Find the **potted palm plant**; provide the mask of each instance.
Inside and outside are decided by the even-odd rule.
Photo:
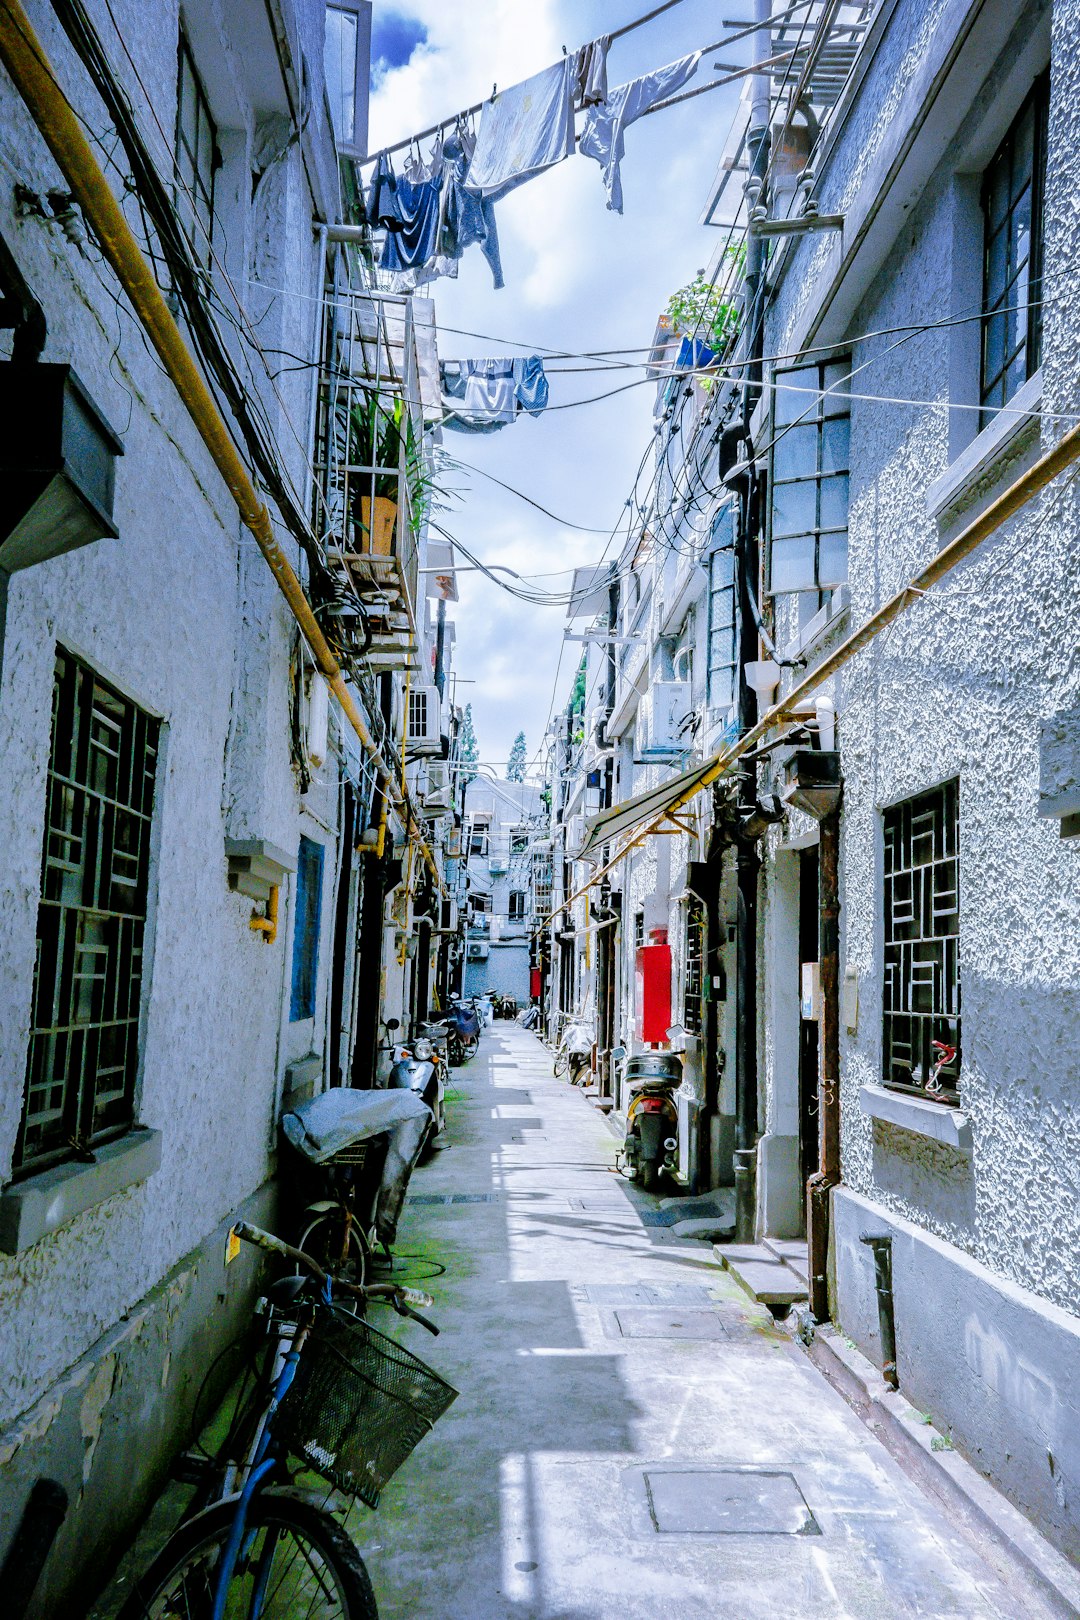
[[[372,391],[354,396],[350,416],[349,466],[363,470],[352,473],[352,523],[358,551],[383,557],[393,555],[398,506],[403,406],[401,399],[386,399]]]

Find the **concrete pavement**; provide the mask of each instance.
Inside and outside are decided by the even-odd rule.
[[[552,1078],[549,1054],[533,1036],[512,1025],[495,1025],[471,1064],[455,1073],[446,1149],[415,1175],[397,1246],[405,1273],[419,1281],[437,1262],[446,1272],[424,1285],[437,1297],[438,1341],[410,1326],[407,1342],[460,1389],[460,1398],[389,1485],[377,1515],[355,1509],[348,1524],[369,1565],[384,1620],[641,1620],[808,1615],[833,1620],[1034,1616],[1041,1612],[1007,1588],[898,1466],[788,1338],[718,1268],[707,1246],[679,1240],[656,1222],[658,1205],[613,1172],[615,1138],[579,1092]]]

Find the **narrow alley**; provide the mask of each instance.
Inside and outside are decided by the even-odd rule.
[[[382,1620],[438,1615],[450,1620],[698,1620],[813,1615],[821,1620],[891,1620],[1038,1616],[1032,1599],[1005,1588],[921,1493],[769,1315],[743,1295],[701,1243],[675,1241],[657,1222],[659,1205],[614,1173],[616,1138],[579,1091],[552,1077],[549,1052],[514,1024],[494,1026],[471,1065],[456,1073],[449,1147],[417,1178],[397,1247],[422,1273],[433,1260],[447,1269],[432,1283],[439,1341],[411,1329],[408,1342],[461,1390],[458,1400],[386,1490],[376,1516],[359,1507],[348,1524],[372,1575]]]

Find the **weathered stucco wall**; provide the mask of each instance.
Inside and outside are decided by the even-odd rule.
[[[270,946],[248,928],[253,902],[228,890],[224,838],[257,835],[294,852],[301,827],[328,844],[323,901],[319,1013],[302,1042],[321,1051],[332,917],[337,790],[332,766],[312,788],[304,821],[290,758],[289,682],[290,620],[255,544],[240,527],[235,506],[92,245],[84,257],[55,227],[13,215],[10,185],[0,203],[0,226],[45,313],[49,330],[44,360],[70,361],[125,443],[117,471],[116,514],[120,535],[16,575],[10,582],[0,675],[0,851],[0,1182],[8,1177],[22,1107],[39,891],[54,649],[64,644],[163,722],[155,796],[138,1119],[162,1132],[161,1168],[146,1182],[108,1199],[15,1257],[0,1257],[0,1426],[11,1425],[77,1367],[87,1368],[121,1318],[160,1306],[143,1304],[174,1267],[202,1252],[203,1273],[221,1223],[264,1187],[276,1161],[276,1096],[284,1058],[292,932],[291,891],[284,887],[278,941]],[[260,192],[253,218],[263,244],[252,261],[246,219],[229,241],[230,272],[259,273],[298,295],[280,299],[274,339],[301,352],[309,346],[315,266],[304,160],[294,142]],[[116,1416],[107,1409],[121,1381],[104,1391],[101,1417],[131,1461],[150,1412],[162,1407],[161,1444],[146,1460],[144,1484],[177,1436],[166,1355],[140,1394],[135,1370]],[[161,4],[149,29],[142,9],[125,36],[165,131],[174,128],[176,9]],[[0,152],[7,172],[41,194],[62,182],[19,101],[5,88]],[[2,1459],[2,1519],[15,1526],[30,1472],[48,1466],[50,1419]],[[301,490],[304,455],[291,430],[307,434],[307,374],[284,382],[281,404],[267,391],[270,420]],[[103,124],[80,69],[47,13],[35,17],[58,73],[92,128]],[[241,1289],[230,1282],[231,1304],[216,1325],[217,1290],[202,1286],[200,1353],[234,1328]],[[238,195],[251,195],[246,146]],[[138,1469],[128,1480],[132,1511],[138,1501]],[[317,7],[304,6],[307,34]],[[216,29],[208,8],[191,8]],[[238,119],[246,141],[256,125]]]
[[[1076,1106],[1075,1032],[1080,1014],[1080,845],[1038,814],[1040,721],[1076,704],[1080,692],[1079,573],[1075,482],[1067,475],[1026,508],[844,669],[837,698],[845,789],[841,854],[842,968],[858,973],[858,1026],[841,1034],[843,1192],[837,1195],[836,1284],[841,1325],[872,1355],[876,1345],[872,1255],[856,1239],[877,1219],[904,1241],[896,1277],[902,1384],[1060,1540],[1076,1549],[1080,1474],[1068,1434],[1080,1361],[1080,1118]],[[960,409],[978,395],[978,345],[964,331],[978,309],[981,241],[971,236],[970,209],[980,175],[1042,65],[1046,7],[994,8],[1009,49],[962,64],[941,89],[952,128],[932,150],[931,175],[914,205],[898,211],[882,269],[847,298],[854,395],[851,409],[850,624],[857,627],[1073,422],[1045,415],[936,516],[927,508],[927,491],[974,436],[978,419]],[[862,1114],[859,1088],[882,1078],[883,808],[953,777],[959,778],[961,1106],[971,1125],[971,1153],[957,1151]],[[1080,300],[1076,299],[1080,5],[1064,0],[1054,8],[1046,238],[1046,289],[1042,411],[1075,412],[1080,354]],[[969,7],[896,6],[881,51],[821,180],[821,209],[850,204],[871,152],[905,140],[882,74],[903,78],[912,49],[938,14],[958,28]],[[767,347],[783,350],[788,335],[812,322],[836,248],[809,242],[785,277]],[[1034,1389],[1024,1356],[1038,1363],[1038,1414],[1023,1405]],[[991,1364],[975,1351],[993,1341]]]

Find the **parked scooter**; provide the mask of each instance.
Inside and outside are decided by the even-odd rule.
[[[479,1012],[471,1002],[455,1000],[450,1002],[446,1010],[445,1019],[448,1026],[448,1045],[449,1061],[452,1066],[459,1066],[475,1054],[478,1047],[481,1024]]]
[[[627,1059],[624,1072],[624,1083],[631,1096],[626,1112],[627,1130],[624,1146],[626,1160],[644,1191],[656,1191],[662,1172],[672,1173],[676,1165],[678,1117],[673,1094],[682,1080],[681,1060],[677,1054],[668,1052],[649,1052]]]
[[[432,1119],[424,1144],[427,1148],[441,1132],[445,1123],[445,1088],[440,1057],[435,1041],[426,1033],[419,1033],[409,1045],[395,1045],[392,1050],[393,1062],[387,1080],[387,1090],[410,1090],[424,1101],[431,1111]],[[392,1034],[400,1027],[399,1020],[389,1019],[385,1027]]]

